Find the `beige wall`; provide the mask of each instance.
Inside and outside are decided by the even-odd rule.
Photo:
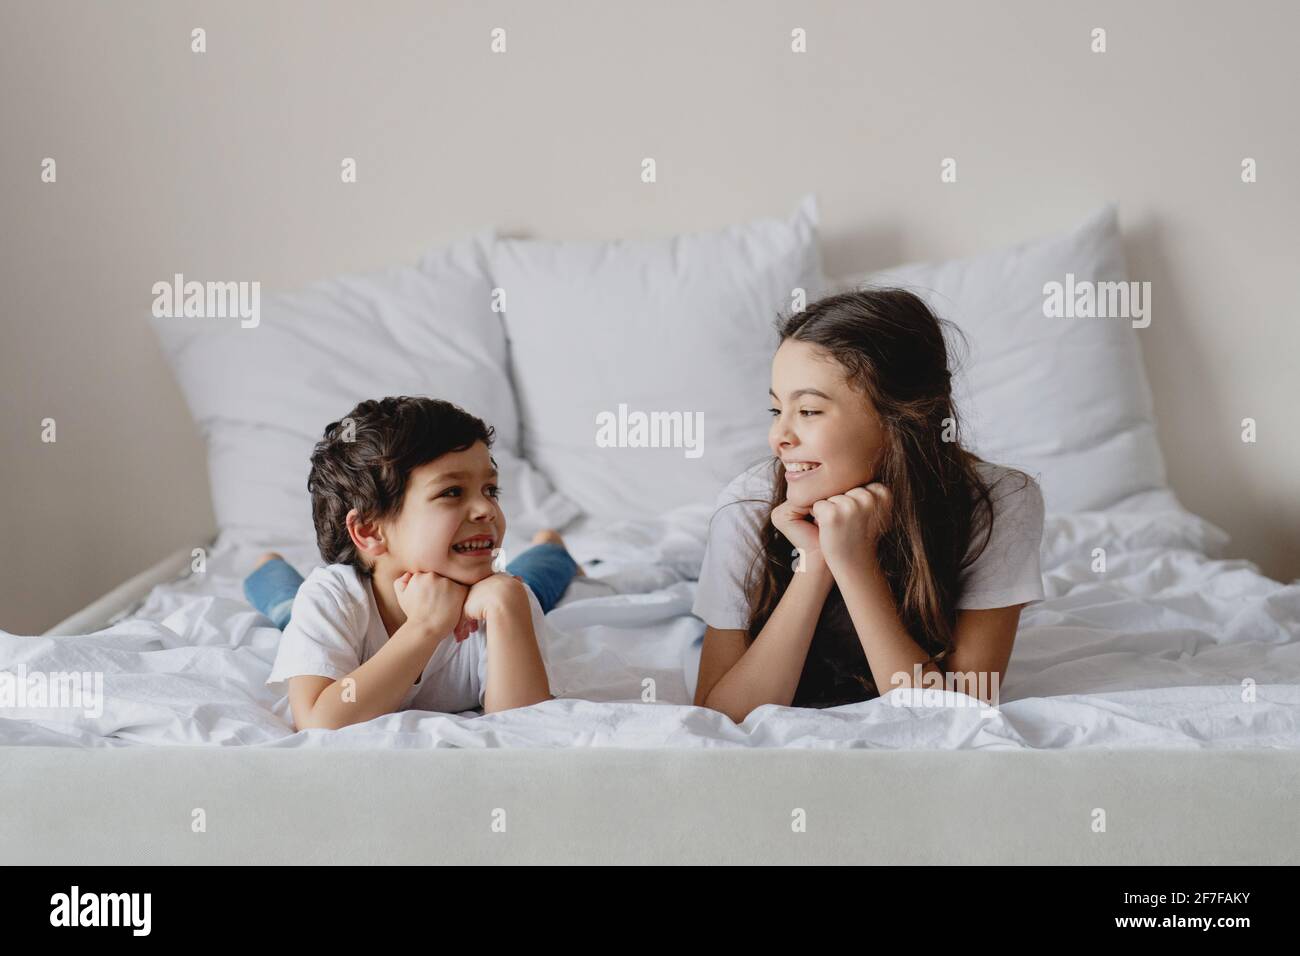
[[[212,528],[201,442],[146,323],[152,283],[179,271],[198,278],[260,279],[266,289],[412,259],[427,246],[485,225],[545,237],[660,235],[788,212],[807,189],[820,196],[828,267],[834,274],[974,252],[1067,228],[1109,198],[1119,200],[1133,278],[1153,282],[1154,320],[1141,334],[1173,487],[1186,504],[1233,534],[1232,554],[1257,560],[1275,578],[1300,577],[1300,429],[1296,428],[1300,179],[1295,6],[1288,2],[999,3],[589,2],[558,3],[5,3],[0,18],[3,345],[0,361],[4,568],[0,578],[0,629],[36,633],[178,546],[200,544]],[[360,183],[339,183],[342,157],[358,159]],[[638,182],[641,157],[657,158],[659,183]],[[488,53],[490,28],[507,28],[507,54]],[[939,183],[939,161],[958,159],[958,184]],[[1108,53],[1089,53],[1091,28],[1108,30]],[[189,31],[207,29],[208,53],[189,53]],[[1241,184],[1239,162],[1256,157],[1260,181]],[[789,53],[792,28],[808,30],[808,53]],[[1241,418],[1258,419],[1258,443],[1240,442]],[[40,183],[40,161],[56,158],[58,183]],[[44,417],[57,419],[57,443],[39,441]]]

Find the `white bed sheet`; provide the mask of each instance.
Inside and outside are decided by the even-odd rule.
[[[1104,512],[1046,516],[1042,561],[1048,600],[1026,609],[997,711],[989,715],[962,695],[947,694],[941,707],[898,689],[874,701],[824,710],[763,706],[738,725],[717,712],[690,706],[686,668],[704,625],[689,614],[710,509],[689,507],[657,520],[572,529],[565,538],[595,580],[577,585],[549,618],[561,636],[553,649],[562,681],[581,688],[582,696],[488,716],[404,711],[337,731],[292,732],[285,700],[264,687],[280,633],[243,601],[239,584],[258,553],[276,542],[222,539],[207,557],[207,571],[156,588],[133,617],[91,635],[22,638],[0,632],[0,670],[104,673],[103,712],[0,708],[0,745],[103,747],[204,744],[285,747],[779,747],[912,749],[1203,748],[1300,748],[1300,582],[1287,585],[1265,578],[1251,562],[1221,559],[1225,533],[1181,508],[1168,492],[1148,492]],[[312,547],[278,546],[304,573],[316,562]],[[1107,549],[1107,573],[1092,572],[1093,547]],[[653,681],[653,703],[643,702],[649,681]]]

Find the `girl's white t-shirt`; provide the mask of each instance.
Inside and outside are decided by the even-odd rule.
[[[352,565],[334,564],[315,568],[297,591],[289,622],[283,633],[267,685],[279,684],[294,676],[315,675],[337,680],[347,675],[376,654],[389,638],[368,578],[364,580]],[[457,713],[484,706],[487,668],[486,623],[480,623],[479,630],[459,643],[451,633],[438,643],[418,680],[408,690],[397,709]],[[552,673],[547,651],[551,636],[538,600],[526,583],[535,633],[549,677]],[[550,677],[551,693],[558,697],[554,679]]]
[[[962,571],[957,609],[984,609],[1039,602],[1045,598],[1040,569],[1040,552],[1044,515],[1042,492],[1034,479],[1022,485],[1023,479],[1005,467],[983,461],[976,466],[991,489],[994,529],[982,554]],[[723,630],[744,630],[748,627],[749,613],[744,586],[747,571],[758,550],[761,529],[767,517],[766,503],[772,492],[772,463],[765,461],[734,478],[719,496],[712,519],[692,613],[713,628]],[[986,535],[982,526],[975,531],[968,554],[978,549]]]

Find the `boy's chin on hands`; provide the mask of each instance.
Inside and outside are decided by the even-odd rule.
[[[493,564],[499,551],[497,539],[493,536],[482,535],[473,537],[461,545],[462,550],[458,550],[456,545],[448,546],[447,556],[442,563],[443,567],[435,572],[470,587],[494,574]],[[470,550],[463,550],[467,543]]]
[[[483,568],[466,568],[448,564],[437,567],[409,568],[402,573],[431,573],[449,580],[466,587],[472,587],[480,581],[494,574],[490,566]]]
[[[467,587],[471,587],[494,574],[493,565],[494,556],[490,553],[485,557],[476,555],[468,556],[449,550],[446,557],[438,561],[423,560],[409,563],[400,573],[432,573]]]

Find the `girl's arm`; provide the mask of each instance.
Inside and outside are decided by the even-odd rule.
[[[819,552],[805,554],[802,571],[796,573],[761,632],[746,650],[743,631],[706,629],[694,703],[723,712],[735,722],[741,723],[751,711],[761,705],[771,703],[787,706],[793,701],[817,622],[834,581]]]
[[[909,635],[899,619],[891,591],[876,558],[876,539],[888,524],[891,501],[887,489],[875,484],[818,503],[812,510],[819,523],[823,548],[852,620],[878,689],[917,686],[917,675],[955,673],[965,682],[956,687],[973,697],[988,700],[984,690],[991,686],[995,695],[1009,661],[1022,605],[983,610],[964,610],[958,615],[953,650],[942,667],[928,662],[929,656]]]
[[[873,555],[861,565],[842,570],[836,579],[878,689],[882,694],[896,687],[909,687],[920,684],[915,678],[919,665],[921,676],[932,671],[942,676],[944,670],[932,663],[926,663],[930,656],[910,636],[900,621],[890,588]]]
[[[880,483],[872,483],[815,503],[811,512],[817,522],[823,555],[843,598],[877,687],[882,694],[895,687],[910,687],[921,683],[916,679],[931,671],[942,676],[942,669],[928,660],[930,656],[911,637],[900,621],[890,588],[877,559],[877,541],[890,522],[892,499],[888,489]]]
[[[878,687],[883,690],[917,685],[915,668],[929,657],[900,624],[891,591],[875,563],[845,574],[837,580]],[[926,662],[919,673],[956,674],[955,689],[989,703],[994,703],[1010,657],[1023,604],[1001,608],[962,611],[958,614],[953,649],[941,667]]]
[[[944,663],[945,673],[957,675],[960,682],[956,687],[968,695],[996,704],[996,700],[988,701],[979,682],[979,675],[984,674],[987,685],[992,688],[995,696],[1001,685],[1013,648],[1023,604],[998,608],[962,610],[958,614],[953,650]]]

